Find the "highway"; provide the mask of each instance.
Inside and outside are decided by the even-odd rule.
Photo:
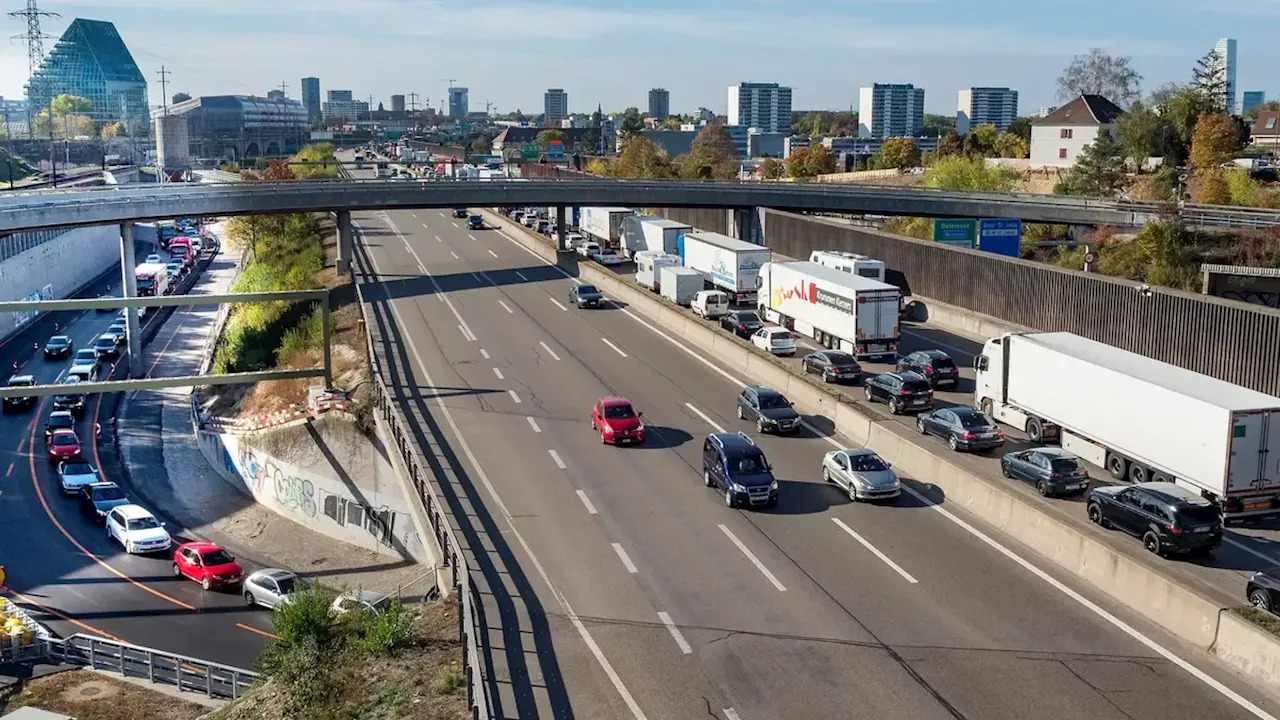
[[[497,231],[469,232],[441,211],[354,212],[361,236],[356,259],[389,364],[383,369],[478,561],[500,717],[664,718],[714,717],[735,720],[802,718],[1144,719],[1253,717],[1248,702],[1278,712],[1271,703],[1143,619],[1108,600],[954,509],[945,514],[907,495],[890,505],[853,504],[819,479],[819,458],[837,442],[806,431],[795,437],[756,437],[782,483],[780,506],[768,511],[731,510],[701,482],[701,444],[709,431],[753,431],[733,415],[742,379],[694,349],[675,344],[623,308],[577,311],[563,305],[572,281]],[[650,435],[645,447],[604,447],[588,425],[588,409],[597,396],[626,395],[644,412]],[[905,478],[906,484],[928,497],[928,478]],[[1200,677],[1179,664],[1189,657],[1202,666]]]
[[[9,596],[32,611],[58,634],[88,633],[240,667],[251,668],[271,627],[269,613],[245,609],[239,595],[203,591],[197,583],[171,576],[171,555],[127,556],[116,542],[108,540],[102,527],[81,515],[74,500],[62,495],[54,466],[45,457],[43,425],[50,411],[50,398],[45,398],[37,408],[0,416],[0,527],[6,528],[0,563],[5,565]],[[0,347],[0,364],[9,369],[18,361],[22,372],[34,375],[40,383],[57,381],[68,368],[70,360],[45,360],[32,346],[58,331],[70,335],[76,348],[83,348],[110,325],[117,313],[53,312],[37,320],[36,326]],[[100,470],[103,479],[118,483],[129,493],[130,485],[115,451],[113,419],[119,396],[90,395],[86,411],[77,428],[88,461]],[[194,329],[188,319],[197,316],[180,309],[158,331],[144,356],[148,375],[156,370],[173,340]],[[119,293],[119,267],[85,293],[86,298],[102,293]],[[127,372],[127,358],[106,364],[100,378],[118,379]],[[191,294],[206,293],[207,275],[197,279]],[[140,324],[146,328],[161,315],[151,312]],[[94,438],[94,421],[102,425],[102,437]],[[216,259],[210,269],[217,270],[221,261]],[[163,517],[163,508],[150,509]]]

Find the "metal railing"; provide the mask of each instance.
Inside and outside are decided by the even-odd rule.
[[[492,720],[492,702],[488,692],[489,669],[485,657],[480,650],[480,638],[483,631],[477,610],[479,600],[462,546],[448,518],[446,508],[430,481],[430,472],[419,459],[415,443],[405,428],[405,422],[382,376],[372,334],[373,325],[366,311],[364,294],[358,281],[353,281],[365,331],[366,346],[374,392],[375,422],[383,423],[409,473],[415,491],[422,502],[437,543],[442,552],[442,565],[453,570],[454,594],[459,610],[459,633],[463,642],[463,667],[466,680],[467,697],[473,720]]]
[[[49,638],[40,642],[43,657],[50,661],[81,665],[97,670],[117,673],[123,676],[144,679],[151,683],[172,686],[183,692],[198,693],[213,699],[234,701],[260,677],[251,671],[154,649],[78,633],[64,639]]]

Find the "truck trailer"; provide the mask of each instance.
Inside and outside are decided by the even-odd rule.
[[[623,218],[619,229],[619,254],[625,258],[632,259],[638,252],[655,249],[648,246],[643,229],[648,222],[662,220],[661,216],[645,215],[630,215]],[[661,251],[661,247],[656,249]]]
[[[737,304],[755,304],[757,293],[757,276],[762,266],[771,260],[771,251],[765,247],[712,232],[687,232],[677,235],[677,253],[681,258],[684,266],[702,273],[710,289],[724,290]]]
[[[679,256],[658,252],[640,251],[634,257],[637,270],[635,277],[637,284],[655,292],[660,291],[661,281],[661,271],[663,267],[680,266],[681,262]]]
[[[975,360],[975,405],[999,421],[1026,431],[1034,443],[1060,436],[1063,447],[1105,469],[1113,478],[1133,482],[1172,481],[1221,504],[1226,518],[1280,515],[1280,399],[1147,357],[1065,332],[1008,334],[988,340]]]
[[[145,263],[138,266],[135,271],[136,292],[138,296],[162,296],[166,294],[168,287],[168,272],[167,265],[163,263]]]
[[[677,265],[669,265],[661,268],[658,275],[661,295],[674,303],[684,306],[689,306],[697,293],[703,290],[704,282],[702,274],[694,270]]]
[[[845,351],[860,359],[869,358],[896,359],[900,336],[898,309],[901,291],[895,286],[806,261],[768,262],[759,271],[758,311],[761,317],[798,333],[812,338],[825,348]]]
[[[641,226],[646,249],[652,252],[660,252],[670,254],[677,254],[680,236],[693,231],[691,226],[664,218],[658,218],[650,220],[646,220]]]
[[[589,235],[603,247],[614,248],[619,244],[623,219],[633,214],[632,209],[621,207],[582,207],[580,215],[580,230],[584,233]]]

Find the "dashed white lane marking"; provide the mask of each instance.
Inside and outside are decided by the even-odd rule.
[[[606,338],[601,338],[603,342],[625,359],[629,356],[624,351],[612,342]]]
[[[612,546],[624,566],[630,574],[637,574],[638,570],[620,543],[612,543]]]
[[[514,314],[514,310],[507,305],[503,300],[498,300],[499,304],[510,314]]]
[[[535,433],[541,433],[542,431],[540,427],[536,421],[533,417],[526,417],[527,421]]]
[[[480,351],[484,359],[489,359],[490,355],[485,349],[481,348]]]
[[[544,341],[539,341],[539,343],[544,350],[556,361],[560,361],[561,359],[555,351],[550,348]]]
[[[724,428],[699,409],[690,403],[686,402],[685,404],[687,408],[697,415],[705,422],[716,430],[717,432],[722,433],[726,432]]]
[[[553,303],[563,311],[568,311],[568,308],[561,303],[553,297],[549,298]]]
[[[497,253],[490,249],[488,251],[491,256],[495,258],[497,258],[498,257]]]
[[[682,653],[687,655],[692,653],[692,649],[677,626],[673,622],[668,613],[664,612],[657,612],[658,616],[672,636]]]
[[[591,502],[583,490],[577,490],[576,492],[589,514],[594,515],[598,514],[598,513],[595,507]]]
[[[451,256],[455,259],[460,259],[457,253],[453,251],[449,251],[451,252]]]
[[[563,470],[567,469],[567,466],[556,451],[552,449],[549,449],[548,452],[551,457],[559,469]]]
[[[917,584],[917,580],[891,559],[856,532],[839,518],[833,518],[834,523],[847,533],[910,583]]]
[[[498,379],[502,380],[504,377],[502,371],[498,368],[493,368],[493,370]]]
[[[719,527],[722,531],[748,559],[775,587],[779,592],[785,592],[786,588],[762,562],[736,537],[728,527],[720,523]]]
[[[476,241],[476,239],[473,234],[468,234],[468,238],[473,241]]]
[[[516,404],[520,404],[522,403],[521,399],[517,393],[513,390],[508,390],[509,395]]]

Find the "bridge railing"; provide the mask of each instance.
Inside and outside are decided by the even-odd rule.
[[[260,676],[251,671],[154,649],[77,633],[64,639],[52,638],[44,639],[40,643],[44,658],[53,662],[75,664],[128,677],[144,679],[151,683],[172,686],[183,692],[198,693],[213,699],[235,700],[255,683]]]

